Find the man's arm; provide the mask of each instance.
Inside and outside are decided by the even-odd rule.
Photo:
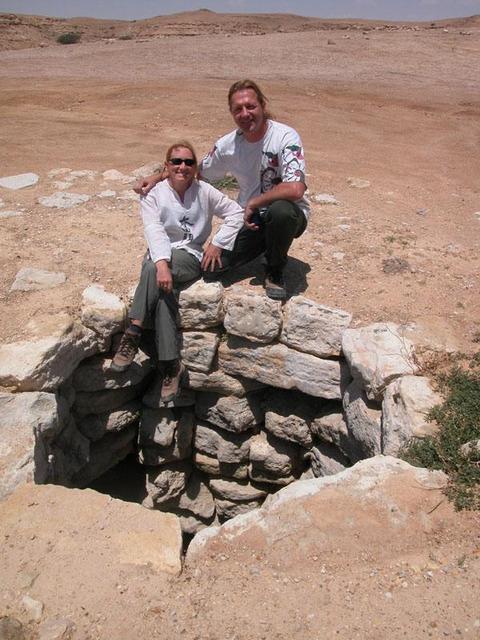
[[[159,172],[143,178],[139,178],[133,185],[133,190],[137,193],[141,195],[147,195],[152,188],[159,182],[163,180],[167,177],[165,167]]]

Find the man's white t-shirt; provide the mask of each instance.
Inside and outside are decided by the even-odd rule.
[[[235,130],[219,139],[209,153],[202,161],[199,169],[202,176],[209,180],[219,179],[229,172],[235,177],[239,184],[238,203],[244,208],[250,199],[268,191],[276,184],[283,182],[305,182],[305,163],[302,142],[297,132],[292,128],[276,121],[268,120],[268,128],[263,138],[257,142],[248,142],[241,130]],[[309,203],[305,197],[296,202],[308,220],[309,212]]]
[[[201,260],[203,253],[203,246],[209,237],[212,229],[212,215],[221,218],[223,222],[213,239],[212,244],[223,249],[232,250],[238,232],[243,224],[243,209],[235,202],[206,182],[195,180],[185,193],[183,203],[177,193],[171,186],[167,179],[157,184],[146,196],[141,198],[141,210],[144,227],[144,232],[152,262],[162,259],[171,260],[171,248],[183,248]]]

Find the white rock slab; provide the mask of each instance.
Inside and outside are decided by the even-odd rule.
[[[47,482],[49,475],[48,451],[45,446],[45,440],[51,440],[63,427],[63,419],[55,394],[40,392],[27,392],[14,394],[0,393],[0,500],[12,492],[19,484],[34,480],[38,483]]]
[[[263,501],[262,499],[249,501],[238,502],[217,498],[215,498],[215,502],[217,514],[222,522],[248,513],[260,507]]]
[[[247,481],[240,481],[232,479],[218,478],[220,479],[209,479],[209,486],[214,496],[220,498],[236,502],[239,501],[248,501],[261,499],[266,497],[268,493],[266,489],[253,484]]]
[[[185,462],[179,462],[167,465],[161,468],[147,471],[146,486],[149,498],[155,504],[159,504],[170,501],[174,498],[178,497],[185,489],[187,482],[192,471],[191,466]]]
[[[110,389],[117,389],[135,386],[139,384],[152,369],[151,359],[142,351],[139,349],[132,364],[125,372],[116,372],[111,369],[112,359],[101,356],[96,356],[87,360],[79,365],[73,374],[72,383],[76,392],[92,392]]]
[[[284,320],[280,341],[295,349],[321,357],[340,356],[342,335],[345,329],[350,325],[352,318],[351,314],[339,309],[335,309],[322,305],[302,296],[295,296],[288,301],[284,308]]]
[[[376,323],[365,327],[344,330],[342,340],[342,349],[349,365],[353,376],[365,389],[369,399],[381,400],[385,387],[397,377],[413,374],[417,371],[418,367],[415,362],[414,349],[411,341],[401,335],[398,326],[392,323]]]
[[[190,457],[193,435],[194,417],[192,412],[184,410],[179,417],[168,408],[156,409],[144,408],[139,429],[139,459],[142,464],[149,465],[158,465],[184,459]]]
[[[90,181],[93,181],[97,175],[98,171],[88,170],[74,170],[69,172],[69,178],[74,180],[79,179],[86,178]]]
[[[38,203],[46,207],[51,208],[66,209],[74,207],[89,201],[91,197],[90,195],[74,193],[70,192],[60,191],[49,196],[39,197]]]
[[[195,409],[197,417],[223,429],[237,433],[239,433],[253,428],[264,420],[265,414],[260,397],[256,393],[242,398],[221,396],[213,393],[198,393]]]
[[[193,472],[188,481],[185,490],[176,502],[178,508],[185,510],[204,520],[209,520],[214,516],[215,510],[215,505],[212,494],[207,484],[199,472]]]
[[[12,210],[3,210],[5,211],[0,211],[0,219],[6,219],[14,217],[22,216],[24,212]]]
[[[138,178],[145,177],[157,172],[161,171],[163,167],[163,163],[156,160],[143,165],[133,171],[132,170],[132,175]]]
[[[264,385],[261,383],[243,378],[230,376],[220,369],[209,373],[205,373],[194,371],[188,371],[188,379],[187,383],[189,388],[196,391],[213,392],[229,396],[233,396],[242,397],[251,391],[261,389]]]
[[[58,562],[52,562],[51,554],[42,553],[34,558],[29,554],[30,567],[34,567],[46,584],[55,584],[58,593],[68,594],[72,587],[72,575],[83,576],[87,584],[119,584],[123,571],[149,571],[178,575],[181,570],[182,540],[179,522],[176,515],[146,510],[139,505],[119,500],[92,490],[69,489],[53,485],[31,485],[20,488],[5,501],[0,504],[0,534],[3,540],[8,531],[12,543],[16,547],[11,553],[20,553],[31,541],[34,535],[36,544],[42,549],[54,544],[72,573],[68,576],[58,570]],[[48,616],[56,612],[46,607]]]
[[[77,426],[80,432],[90,440],[94,442],[99,440],[104,437],[107,433],[117,433],[124,430],[139,420],[142,412],[142,407],[140,402],[134,400],[113,411],[98,415],[90,414],[81,418],[77,422]]]
[[[207,373],[209,372],[216,354],[219,342],[219,337],[216,333],[210,332],[204,332],[193,331],[182,333],[182,342],[181,355],[183,362],[187,368],[196,371]]]
[[[349,438],[347,443],[344,443],[344,448],[352,461],[356,462],[361,459],[381,454],[381,424],[382,414],[379,405],[368,399],[363,388],[359,385],[357,381],[353,381],[346,390],[343,399],[343,403]]]
[[[280,331],[282,322],[281,302],[272,300],[266,296],[255,294],[242,288],[234,288],[227,293],[225,301],[226,312],[224,322],[225,329],[231,334],[248,339],[254,342],[269,343],[277,337]]]
[[[302,463],[302,453],[300,447],[291,443],[279,439],[265,432],[260,432],[259,434],[252,437],[250,443],[250,456],[249,477],[254,481],[285,485],[295,480],[300,474]]]
[[[182,328],[195,330],[206,329],[222,324],[224,316],[223,301],[223,294],[224,290],[222,284],[218,282],[207,283],[202,280],[198,280],[190,286],[182,290],[179,295],[179,307],[180,323]]]
[[[0,178],[0,187],[6,188],[12,190],[19,190],[24,188],[33,186],[38,183],[39,179],[38,175],[34,173],[26,173],[12,176],[4,177]]]
[[[382,405],[383,415],[382,429],[383,435],[383,452],[387,455],[397,455],[400,449],[413,438],[422,438],[429,435],[433,435],[438,429],[438,425],[433,421],[426,421],[427,414],[435,405],[442,403],[442,397],[432,389],[430,382],[427,377],[403,376],[393,382],[386,388]]]
[[[311,468],[315,477],[322,477],[336,474],[342,471],[350,465],[349,461],[337,447],[328,443],[319,443],[305,454],[305,458],[310,460]]]
[[[315,414],[317,401],[297,392],[289,392],[276,389],[268,394],[264,402],[265,410],[265,428],[275,436],[301,445],[307,448],[312,445],[312,435],[310,429],[310,425]]]
[[[339,203],[335,196],[331,194],[323,193],[318,193],[311,196],[311,200],[317,204],[326,205],[338,205]]]
[[[202,453],[198,451],[193,451],[193,463],[198,469],[209,476],[214,476],[231,477],[239,479],[247,479],[248,475],[248,466],[245,464],[231,464],[223,463],[216,458]]]
[[[256,380],[272,386],[288,389],[297,389],[310,395],[327,399],[340,399],[342,395],[342,390],[350,379],[350,374],[347,367],[339,361],[324,360],[312,355],[296,351],[283,344],[277,344],[261,346],[256,343],[232,337],[227,341],[221,343],[218,353],[219,367],[231,375],[238,375]]]
[[[132,190],[128,189],[130,190],[125,190],[121,191],[117,197],[117,199],[127,201],[132,201],[139,202],[139,195]]]
[[[48,172],[48,178],[52,179],[57,177],[59,176],[63,176],[71,172],[73,170],[70,168],[56,168]]]
[[[368,188],[370,185],[370,181],[364,179],[352,177],[348,177],[350,178],[347,178],[347,184],[352,187],[355,188],[361,189]]]
[[[362,540],[365,544],[370,537],[377,541],[388,531],[388,540],[408,536],[412,526],[441,526],[445,514],[430,510],[438,501],[430,500],[426,503],[427,488],[437,489],[444,488],[447,478],[442,472],[416,468],[396,458],[378,456],[360,462],[340,473],[315,479],[296,482],[268,497],[261,508],[228,521],[220,527],[211,527],[199,533],[190,544],[187,556],[187,564],[201,567],[205,560],[222,548],[227,552],[230,545],[235,549],[239,547],[261,549],[266,553],[272,547],[293,550],[298,547],[301,554],[306,544],[317,545],[319,540],[332,540],[331,549],[332,554],[338,548],[339,540],[347,542],[351,537],[352,522],[359,523],[363,521]],[[290,553],[285,560],[285,567],[291,566],[292,558]],[[404,487],[412,487],[407,492]]]
[[[14,281],[10,288],[10,291],[27,291],[49,289],[59,286],[66,282],[66,275],[61,272],[51,272],[51,271],[27,267],[18,271]]]
[[[196,425],[194,436],[194,446],[195,450],[202,452],[212,458],[216,458],[221,463],[228,465],[234,465],[244,463],[249,460],[249,455],[251,438],[251,434],[247,433],[238,434],[227,431],[209,424],[204,424],[200,423]]]
[[[103,171],[102,176],[107,181],[119,182],[123,184],[128,184],[134,180],[134,176],[126,175],[114,169]]]
[[[126,316],[126,305],[115,295],[106,291],[103,286],[92,284],[83,291],[82,298],[81,320],[83,324],[94,331],[103,338],[109,337],[115,333],[121,332],[124,329]]]
[[[105,190],[101,192],[96,195],[100,198],[111,198],[116,196],[116,191],[112,190]]]
[[[39,390],[50,391],[57,389],[73,372],[82,360],[97,352],[98,346],[96,333],[67,317],[63,315],[58,317],[51,318],[51,324],[48,335],[27,341],[4,344],[0,346],[0,385],[22,391],[35,391]]]

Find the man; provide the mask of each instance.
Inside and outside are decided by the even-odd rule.
[[[256,83],[247,79],[234,83],[230,88],[228,96],[229,109],[238,128],[219,139],[210,152],[200,163],[199,170],[202,177],[208,180],[216,180],[228,173],[235,177],[239,185],[238,203],[244,208],[244,227],[239,233],[232,251],[223,250],[212,242],[205,250],[202,262],[203,276],[209,280],[216,278],[229,269],[247,263],[264,252],[266,294],[272,299],[283,300],[287,295],[282,272],[287,262],[289,249],[294,239],[302,234],[306,227],[309,214],[309,206],[305,196],[305,166],[302,143],[298,134],[294,129],[271,119],[266,109],[266,98]],[[137,190],[144,194],[161,178],[152,176],[141,183]]]

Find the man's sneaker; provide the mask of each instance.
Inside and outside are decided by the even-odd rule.
[[[276,300],[285,300],[287,296],[285,284],[281,271],[271,271],[266,274],[264,286],[265,286],[266,294],[269,298]]]
[[[131,366],[138,351],[139,346],[142,334],[139,332],[134,333],[127,330],[123,335],[120,341],[119,346],[112,360],[111,369],[116,372],[122,372],[126,370]]]
[[[179,360],[175,360],[168,363],[164,368],[163,380],[161,394],[161,403],[168,403],[174,400],[179,395],[180,389],[180,385],[185,369],[184,365]]]

